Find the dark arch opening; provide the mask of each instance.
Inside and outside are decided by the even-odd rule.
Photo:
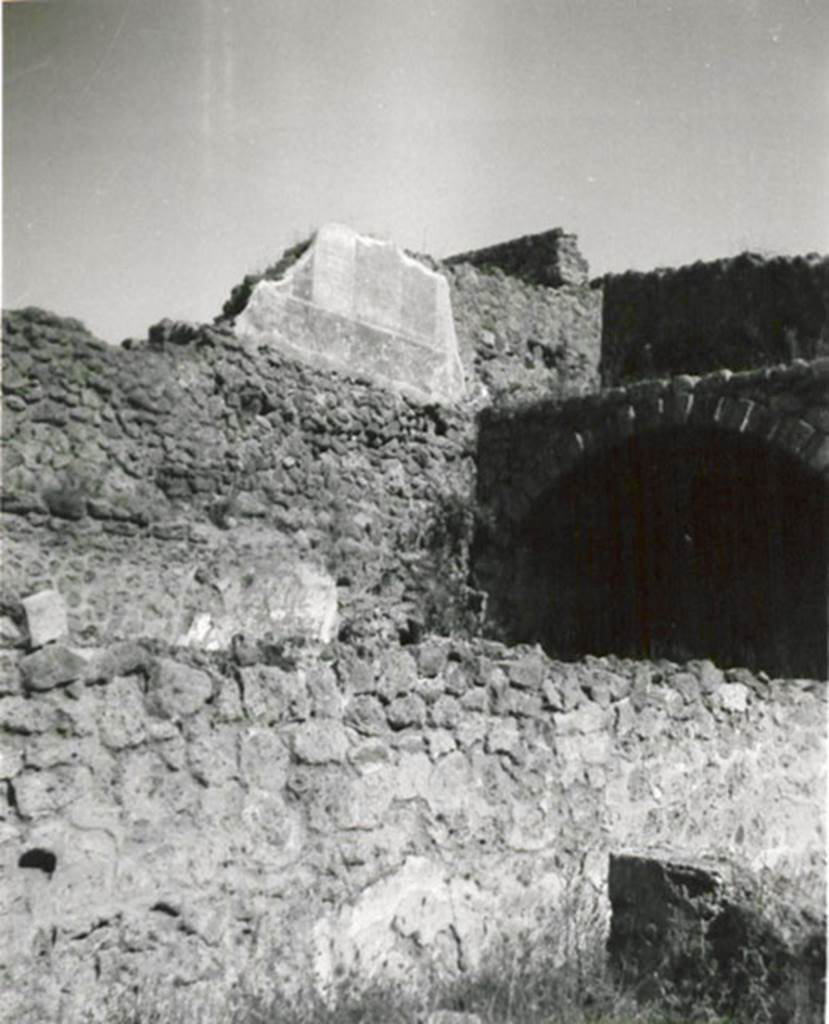
[[[540,642],[550,653],[565,658],[611,653],[633,657],[710,658],[722,665],[739,665],[775,675],[827,678],[827,560],[829,544],[827,485],[822,478],[787,454],[750,437],[712,430],[684,428],[637,436],[626,443],[584,460],[537,502],[525,524],[509,570],[503,574],[510,592],[495,608],[508,609],[506,630],[515,641]]]

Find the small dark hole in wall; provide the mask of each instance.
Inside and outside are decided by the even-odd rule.
[[[424,407],[423,411],[427,421],[431,421],[435,436],[446,436],[448,429],[448,424],[444,418],[439,407],[430,405]]]
[[[151,911],[158,912],[171,917],[179,917],[181,912],[168,903],[163,901],[159,901],[151,907]]]
[[[16,810],[18,806],[15,789],[11,781],[7,781],[6,786],[6,790],[7,802],[10,808]]]
[[[21,855],[18,861],[18,867],[39,870],[44,872],[50,879],[56,868],[57,860],[56,855],[51,851],[40,848],[32,848]]]
[[[421,622],[412,618],[408,618],[405,626],[401,626],[398,631],[400,644],[404,646],[409,646],[418,644],[422,637],[424,628]]]

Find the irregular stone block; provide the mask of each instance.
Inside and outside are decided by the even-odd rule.
[[[36,819],[46,817],[55,813],[76,799],[82,790],[82,780],[79,774],[79,769],[62,766],[49,770],[26,770],[15,778],[13,784],[18,814],[25,819]],[[84,771],[83,778],[88,780],[88,772]]]
[[[345,723],[359,733],[369,736],[381,735],[388,732],[388,725],[378,698],[367,695],[357,695],[350,700],[345,711]]]
[[[377,693],[386,701],[390,701],[399,696],[409,693],[417,688],[418,682],[416,665],[412,656],[406,651],[395,651],[385,654],[382,658],[379,666],[378,675]]]
[[[457,662],[452,662],[446,668],[443,673],[444,686],[447,694],[456,697],[460,697],[466,693],[472,684],[470,666]]]
[[[449,696],[441,696],[430,709],[432,724],[440,728],[452,729],[457,726],[461,718],[461,709],[457,699]]]
[[[248,788],[270,791],[277,793],[281,791],[285,783],[290,759],[288,750],[282,738],[269,729],[253,727],[246,730],[239,740],[239,768],[242,780]]]
[[[302,721],[310,716],[310,701],[304,681],[296,675],[274,666],[258,665],[240,670],[244,708],[250,718],[273,724],[285,721]]]
[[[87,661],[74,651],[62,645],[52,644],[23,657],[18,664],[24,688],[31,691],[45,691],[83,677]]]
[[[23,754],[21,749],[12,749],[7,740],[0,748],[0,780],[4,781],[13,778],[23,770]]]
[[[388,745],[379,739],[371,738],[362,742],[350,753],[349,760],[358,770],[374,770],[389,763],[392,758],[392,752]]]
[[[509,665],[508,670],[510,681],[519,688],[535,690],[541,687],[544,681],[546,668],[545,660],[542,654],[536,651],[524,655],[517,661]]]
[[[299,762],[310,764],[339,763],[345,760],[348,748],[348,739],[341,725],[332,721],[321,723],[311,721],[300,726],[294,736],[294,755]]]
[[[327,665],[318,665],[308,673],[307,686],[311,701],[312,710],[315,717],[320,718],[341,718],[343,713],[344,699],[338,688],[336,676],[332,668]]]
[[[589,703],[571,712],[562,714],[556,714],[552,716],[555,723],[557,733],[562,735],[569,734],[585,734],[598,732],[604,729],[610,718],[609,713],[596,704]]]
[[[429,753],[432,759],[436,760],[457,749],[457,745],[451,732],[445,729],[438,729],[431,730],[427,733],[426,738]]]
[[[161,658],[155,662],[150,675],[147,703],[148,710],[159,718],[172,719],[183,717],[194,713],[200,709],[212,695],[213,686],[212,681],[206,673],[166,658]]]
[[[464,383],[446,279],[407,255],[392,244],[364,236],[341,224],[328,224],[319,229],[311,246],[279,281],[263,279],[256,285],[244,310],[236,319],[236,337],[251,346],[269,345],[312,364],[358,376],[365,376],[421,401],[455,402],[464,394]]]
[[[349,830],[354,829],[369,829],[378,827],[385,818],[394,795],[392,779],[384,772],[372,771],[346,784],[335,817],[338,827]]]
[[[123,677],[114,679],[106,689],[103,704],[98,715],[98,729],[101,742],[110,749],[117,750],[138,746],[146,737],[146,712],[142,696],[134,680]]]
[[[111,645],[93,654],[85,670],[83,679],[88,683],[108,681],[123,676],[127,676],[140,671],[148,672],[153,658],[143,646],[131,640]]]
[[[19,693],[21,688],[21,675],[18,664],[18,654],[13,651],[0,649],[0,696]]]
[[[424,642],[420,645],[417,655],[419,673],[426,678],[433,678],[439,675],[445,665],[447,657],[446,646],[432,639]]]
[[[421,727],[425,724],[426,714],[426,707],[422,698],[413,694],[392,701],[387,710],[387,717],[390,725],[395,729],[400,729],[408,727]]]
[[[31,647],[38,648],[49,642],[68,637],[68,623],[65,603],[61,595],[53,589],[46,589],[23,599],[21,603],[24,609]]]
[[[721,686],[719,692],[722,708],[727,711],[734,713],[742,713],[746,711],[749,692],[748,687],[743,684],[738,682],[726,683]]]
[[[523,746],[517,724],[514,719],[494,720],[489,728],[486,737],[486,749],[488,753],[502,753],[506,754],[519,763],[523,760]]]
[[[611,739],[607,734],[595,732],[584,734],[557,735],[555,741],[556,750],[562,763],[575,769],[585,765],[599,765],[607,763],[611,756]]]
[[[809,900],[784,878],[757,877],[729,862],[682,862],[632,855],[611,856],[608,881],[612,915],[608,949],[617,974],[625,987],[632,986],[640,998],[646,999],[669,992],[692,1003],[703,995],[712,1002],[718,1016],[733,1014],[757,1006],[760,998],[771,1020],[821,1020],[824,1001],[825,949],[826,939],[825,904],[814,889]],[[692,1009],[676,1005],[676,1011]]]

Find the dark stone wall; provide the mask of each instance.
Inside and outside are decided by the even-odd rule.
[[[734,258],[644,273],[634,271],[603,277],[602,345],[601,374],[604,385],[680,373],[702,374],[722,368],[740,370],[779,363],[798,358],[810,359],[829,352],[829,258],[816,255],[767,258],[750,252]]]
[[[587,261],[579,251],[576,235],[566,233],[561,227],[549,231],[514,239],[488,247],[451,256],[444,261],[448,265],[466,263],[485,270],[499,269],[509,275],[533,284],[556,288],[562,285],[579,285],[587,283],[589,270]]]

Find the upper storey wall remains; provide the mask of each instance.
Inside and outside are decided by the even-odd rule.
[[[576,236],[565,232],[560,227],[549,231],[510,240],[490,247],[458,254],[445,260],[446,265],[469,264],[479,268],[496,268],[511,276],[516,277],[532,284],[555,288],[567,285],[585,285],[588,281],[589,266],[586,260],[579,251]]]
[[[236,337],[252,345],[270,344],[286,354],[325,368],[361,374],[422,401],[450,403],[464,396],[464,380],[455,331],[446,279],[392,245],[360,234],[341,224],[323,225],[309,248],[280,280],[262,280],[254,287],[247,305],[235,321]]]

